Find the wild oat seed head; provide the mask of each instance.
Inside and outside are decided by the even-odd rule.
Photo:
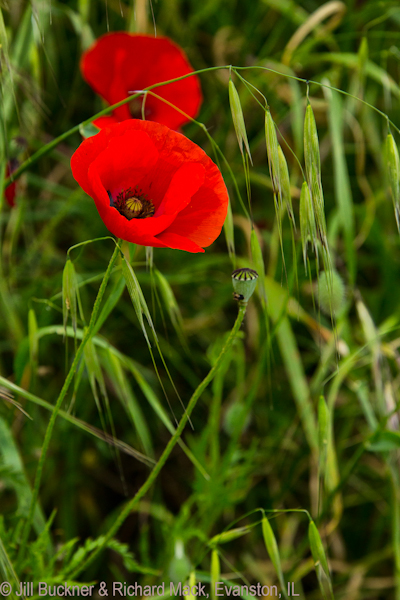
[[[314,169],[319,182],[321,179],[321,172],[320,157],[318,137],[315,119],[311,104],[308,104],[306,109],[304,125],[304,151],[306,171],[308,181],[310,181],[312,173],[312,166]]]
[[[244,155],[243,148],[243,143],[251,163],[252,161],[246,130],[244,118],[239,96],[235,86],[231,79],[229,82],[229,99],[233,122],[241,154]]]
[[[310,242],[317,253],[317,238],[316,227],[313,204],[308,184],[304,181],[302,186],[300,198],[300,227],[304,262],[307,272],[307,265],[306,261],[308,244]]]
[[[273,186],[273,190],[278,198],[280,208],[282,204],[282,184],[280,172],[280,165],[278,149],[279,145],[278,144],[275,125],[269,110],[268,108],[265,113],[265,132],[267,153],[269,164],[270,175]]]
[[[278,150],[279,164],[281,184],[282,194],[282,198],[286,205],[288,214],[295,228],[296,227],[294,215],[293,210],[291,194],[289,173],[287,164],[286,159],[283,153],[281,146],[278,146]]]
[[[395,213],[395,214],[398,229],[400,233],[400,164],[398,148],[394,140],[393,135],[389,133],[386,139],[386,160],[388,177]]]
[[[334,270],[329,272],[325,271],[320,274],[318,282],[318,302],[322,311],[327,315],[336,314],[342,306],[345,298],[345,286],[339,274]]]
[[[328,250],[323,191],[321,179],[321,168],[319,147],[318,136],[314,114],[311,105],[307,105],[304,124],[304,154],[307,180],[309,187],[314,211],[316,231],[319,240],[324,249]]]

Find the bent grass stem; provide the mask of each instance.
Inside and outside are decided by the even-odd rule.
[[[34,163],[40,158],[48,153],[55,147],[74,133],[79,132],[80,128],[91,123],[98,118],[107,115],[115,109],[123,105],[140,96],[144,93],[162,86],[204,73],[223,69],[236,72],[242,70],[262,70],[280,75],[287,78],[295,80],[308,85],[312,84],[335,91],[346,96],[353,98],[376,112],[386,119],[387,123],[400,135],[400,130],[388,117],[384,112],[361,98],[333,86],[316,81],[302,78],[270,68],[259,65],[242,67],[229,65],[222,65],[197,70],[192,72],[170,80],[154,84],[137,93],[130,95],[117,103],[111,105],[94,115],[78,124],[62,134],[47,144],[35,153],[23,163],[9,177],[4,180],[2,188],[4,189],[14,181]]]
[[[125,505],[120,514],[103,538],[102,542],[83,563],[68,576],[73,580],[95,560],[98,555],[117,532],[134,508],[152,486],[175,446],[178,442],[188,420],[195,407],[198,400],[203,392],[214,377],[221,365],[224,357],[231,346],[241,326],[246,312],[247,304],[240,304],[238,315],[229,336],[214,365],[207,375],[195,390],[173,436],[171,438],[149,476],[132,499]]]
[[[47,453],[50,443],[57,416],[72,381],[82,355],[85,346],[92,334],[100,308],[103,296],[109,279],[120,250],[117,242],[98,292],[93,308],[89,324],[87,328],[81,343],[78,348],[71,366],[54,408],[50,419],[47,428],[36,473],[33,491],[28,515],[25,522],[22,531],[18,559],[19,564],[21,564],[26,548],[35,509],[39,493],[42,474]]]

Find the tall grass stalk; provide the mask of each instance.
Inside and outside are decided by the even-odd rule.
[[[102,281],[93,308],[90,320],[84,336],[78,348],[71,366],[55,405],[46,430],[35,478],[31,501],[28,515],[26,519],[21,533],[20,546],[18,559],[20,564],[24,556],[34,513],[39,494],[42,474],[45,463],[57,416],[71,384],[87,343],[90,339],[100,310],[102,300],[111,274],[115,263],[120,252],[117,242],[115,248]]]
[[[89,566],[106,546],[109,541],[117,532],[131,512],[152,486],[175,446],[178,442],[189,419],[199,399],[206,388],[213,379],[220,368],[226,354],[229,350],[236,336],[239,331],[246,313],[247,305],[242,302],[239,306],[239,312],[233,327],[215,363],[207,375],[196,389],[190,399],[185,412],[181,418],[174,434],[171,438],[159,459],[145,482],[140,488],[133,498],[126,504],[117,518],[106,533],[102,542],[94,551],[71,575],[72,579],[76,577]]]

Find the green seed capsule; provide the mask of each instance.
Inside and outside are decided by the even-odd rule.
[[[240,302],[247,303],[254,291],[256,286],[258,277],[258,273],[254,270],[248,268],[238,269],[232,272],[232,282],[234,290],[234,298]]]

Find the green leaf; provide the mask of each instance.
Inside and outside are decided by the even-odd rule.
[[[9,481],[9,486],[13,488],[16,494],[18,503],[18,516],[27,516],[28,514],[31,501],[32,492],[27,478],[25,472],[22,459],[12,434],[5,420],[0,417],[0,449],[1,465],[9,469],[14,475]],[[45,529],[45,519],[41,509],[38,504],[35,509],[33,524],[35,530],[38,534]],[[8,483],[6,477],[4,482]]]
[[[100,415],[102,411],[100,401],[97,390],[97,386],[99,387],[102,397],[106,399],[107,395],[103,374],[100,365],[92,337],[87,342],[84,348],[84,357],[85,363],[88,373],[90,384]]]
[[[151,347],[150,341],[145,326],[143,316],[145,316],[150,327],[151,328],[156,341],[157,341],[157,337],[150,313],[139,283],[133,269],[124,256],[122,258],[122,271],[139,323],[149,348]]]
[[[102,362],[103,366],[111,380],[117,395],[135,427],[140,440],[147,455],[153,456],[153,449],[149,430],[138,401],[134,394],[124,370],[119,357],[109,349],[104,355]]]
[[[84,125],[80,124],[79,127],[79,132],[81,136],[85,139],[86,139],[93,136],[98,134],[100,130],[101,129],[92,123],[91,123]]]
[[[367,450],[375,452],[388,452],[394,450],[400,449],[400,433],[395,431],[387,430],[383,430],[375,433],[367,444]]]
[[[119,273],[114,283],[109,295],[106,300],[97,319],[95,326],[94,325],[92,336],[96,335],[102,326],[109,316],[121,297],[123,292],[125,288],[126,283],[121,273]]]

